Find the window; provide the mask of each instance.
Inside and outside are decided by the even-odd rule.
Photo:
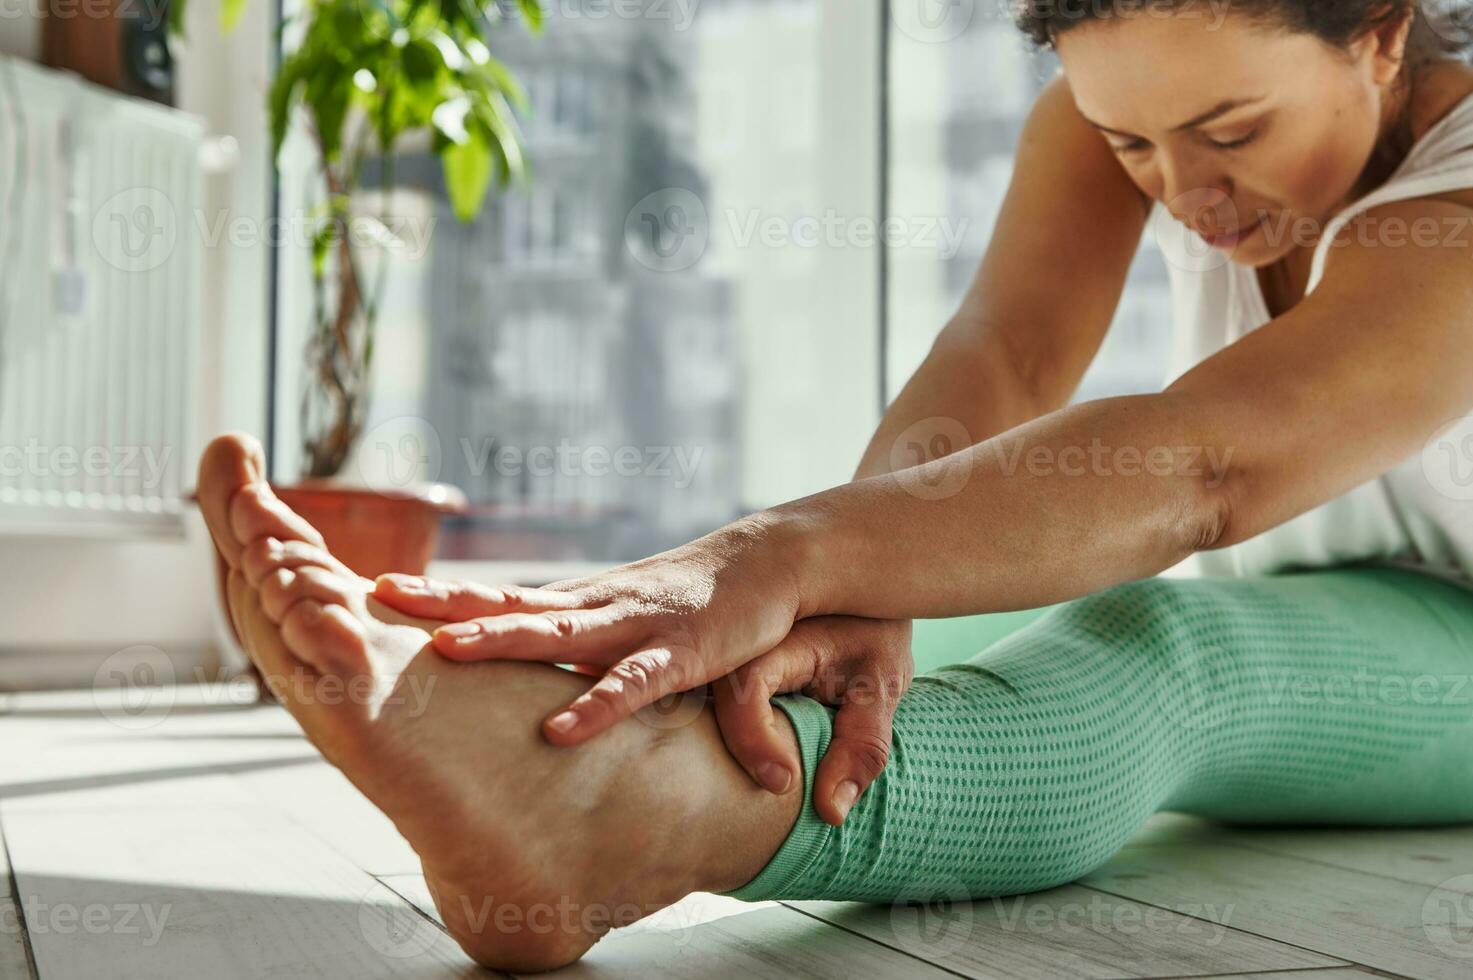
[[[852,0],[710,0],[697,4],[556,0],[540,37],[510,26],[494,49],[524,82],[533,110],[523,129],[534,173],[529,185],[493,198],[474,222],[460,224],[449,211],[436,160],[421,146],[400,149],[387,202],[405,242],[392,253],[378,326],[371,416],[347,477],[402,482],[401,434],[414,433],[413,478],[456,483],[472,500],[472,513],[446,526],[441,559],[624,562],[689,540],[746,512],[847,481],[879,418],[880,405],[900,387],[951,312],[979,262],[1008,177],[1017,128],[1048,72],[1007,21],[972,4],[931,5],[968,14],[960,27],[914,13],[930,0],[894,3],[887,19],[875,3]],[[1144,264],[1133,276],[1105,353],[1086,386],[1088,396],[1159,386],[1164,368],[1164,280]],[[280,250],[275,441],[281,478],[293,476],[301,353],[310,304],[303,248]],[[295,136],[282,164],[282,208],[289,214],[311,206],[311,153]],[[882,91],[884,51],[889,50],[889,91]],[[885,217],[901,222],[898,241],[886,230]]]

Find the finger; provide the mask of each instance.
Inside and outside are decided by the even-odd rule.
[[[872,701],[851,701],[841,706],[834,718],[831,740],[815,776],[812,798],[815,809],[826,822],[834,826],[842,824],[854,805],[873,780],[883,771],[889,760],[895,702],[888,697],[881,696]]]
[[[601,733],[637,711],[669,694],[690,689],[711,679],[691,672],[696,655],[692,649],[677,647],[650,647],[625,657],[613,665],[594,686],[567,706],[546,719],[543,726],[545,736],[554,744],[568,746],[579,744]]]
[[[586,610],[561,610],[534,614],[512,613],[445,624],[432,633],[432,645],[445,657],[456,660],[512,659],[562,663],[591,663],[608,665],[616,662],[644,639],[648,629],[647,623],[612,606]]]
[[[515,612],[532,613],[580,608],[583,604],[578,597],[567,593],[513,586],[486,586],[475,583],[443,581],[420,576],[391,573],[377,577],[373,594],[379,601],[406,614],[422,618],[456,621]]]
[[[777,647],[714,683],[714,705],[717,722],[726,748],[757,784],[780,795],[799,783],[801,778],[801,761],[784,737],[770,699],[773,694],[800,689],[813,680],[817,659],[812,652],[817,633],[798,624]]]

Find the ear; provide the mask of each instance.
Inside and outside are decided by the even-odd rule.
[[[1409,5],[1402,15],[1388,19],[1365,34],[1356,44],[1365,46],[1364,54],[1371,58],[1374,83],[1385,86],[1395,80],[1405,59],[1407,42],[1415,15],[1415,5]]]

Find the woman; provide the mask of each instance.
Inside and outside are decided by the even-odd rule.
[[[1158,808],[1236,821],[1414,824],[1473,821],[1473,504],[1452,451],[1473,445],[1473,77],[1411,1],[1240,0],[1219,20],[1190,5],[1025,4],[1016,16],[1028,35],[1056,48],[1064,72],[1043,90],[1022,134],[1013,184],[973,289],[882,423],[853,483],[759,513],[676,550],[547,590],[504,591],[397,576],[357,581],[264,486],[259,451],[237,436],[216,440],[201,463],[201,504],[230,573],[230,610],[255,659],[312,738],[415,843],[447,926],[477,960],[510,969],[551,966],[579,956],[606,930],[702,888],[749,898],[890,899],[1013,894],[1068,882],[1107,859]],[[1101,342],[1141,234],[1152,219],[1170,263],[1182,372],[1162,393],[1064,405]],[[1063,605],[975,657],[910,682],[909,621],[1050,605]],[[555,894],[608,913],[544,932],[472,913],[488,895],[523,911]],[[715,705],[616,724],[662,696],[710,683]],[[328,706],[316,684],[349,677],[384,682],[355,704]],[[1192,554],[1225,578],[1154,578]],[[416,716],[393,694],[449,676]],[[599,679],[511,661],[580,664]]]

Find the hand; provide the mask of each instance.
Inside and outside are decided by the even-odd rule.
[[[600,680],[582,695],[544,720],[544,735],[556,745],[578,745],[666,695],[697,688],[773,649],[788,635],[800,608],[793,558],[779,545],[774,523],[755,518],[743,520],[682,547],[587,578],[550,585],[541,589],[491,588],[390,574],[378,578],[373,596],[387,605],[415,617],[454,621],[434,631],[432,643],[439,653],[456,660],[513,659],[604,668]]]
[[[891,723],[898,700],[905,693],[914,674],[910,620],[878,620],[844,616],[822,616],[800,620],[775,648],[713,683],[717,719],[727,748],[759,784],[780,793],[799,778],[801,762],[778,736],[771,695],[796,690],[839,708],[834,718],[832,739],[814,777],[812,797],[815,809],[826,822],[840,826],[857,799],[887,765],[891,743]]]

